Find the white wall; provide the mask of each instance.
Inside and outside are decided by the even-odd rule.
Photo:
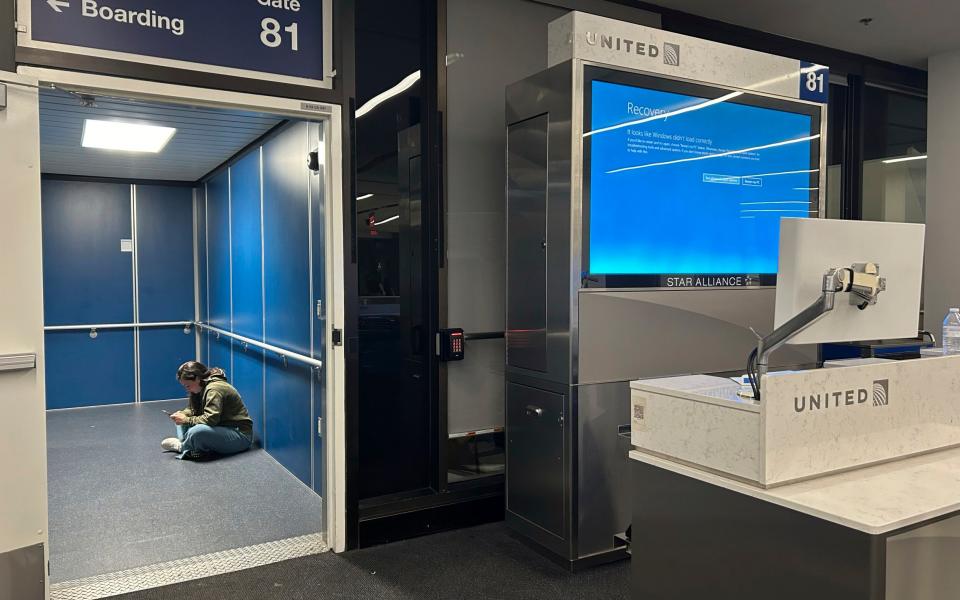
[[[960,193],[960,50],[929,58],[928,67],[929,78],[928,93],[928,149],[927,172],[924,327],[939,337],[942,320],[949,307],[960,306]]]
[[[864,162],[862,220],[919,223],[925,223],[925,216],[927,164],[924,160],[884,164],[882,158]]]
[[[504,87],[546,68],[548,22],[566,13],[563,9],[519,0],[451,0],[447,6],[447,51],[458,59],[447,68],[447,271],[447,308],[449,326],[461,327],[468,332],[505,330],[505,167],[504,162],[506,137]],[[447,363],[448,433],[454,433],[492,428],[504,425],[504,343],[502,339],[468,342],[465,361]],[[496,31],[503,43],[489,44],[490,31]]]
[[[524,0],[450,0],[447,5],[447,39],[449,64],[447,68],[446,229],[447,322],[449,327],[461,327],[468,332],[503,331],[505,327],[505,232],[506,131],[505,114],[505,87],[547,68],[547,25],[568,12],[562,0],[547,3]],[[498,427],[504,425],[504,339],[467,342],[465,361],[447,363],[448,432],[452,434]],[[596,14],[659,28],[660,15],[610,2],[596,2],[591,5]],[[499,42],[490,43],[494,31]]]
[[[46,434],[44,402],[42,260],[39,164],[39,133],[37,89],[8,85],[8,107],[0,115],[0,238],[3,242],[0,258],[0,354],[37,353],[37,369],[18,371],[0,371],[0,413],[4,425],[0,434],[0,554],[47,542]],[[0,71],[0,82],[23,79]]]

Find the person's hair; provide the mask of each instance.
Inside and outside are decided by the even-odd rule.
[[[211,377],[217,376],[225,378],[225,372],[220,368],[215,367],[209,368],[205,365],[197,361],[187,361],[180,366],[177,371],[177,380],[200,381],[202,385],[206,385]]]
[[[225,373],[221,368],[209,368],[205,365],[197,361],[187,361],[180,366],[177,371],[177,377],[178,381],[186,380],[189,381],[199,381],[204,389],[211,378],[215,376],[226,378]],[[200,414],[203,410],[203,390],[202,388],[200,393],[191,393],[189,399],[190,406],[195,414]]]

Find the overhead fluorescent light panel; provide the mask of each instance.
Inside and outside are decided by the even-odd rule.
[[[374,223],[375,226],[379,226],[399,219],[399,215],[395,215],[393,216],[388,218],[381,221],[377,222]]]
[[[927,155],[925,154],[923,155],[914,155],[896,158],[892,159],[882,160],[882,164],[891,164],[910,161],[923,160],[927,159]]]
[[[158,153],[163,149],[176,132],[176,128],[165,127],[142,124],[86,119],[84,126],[82,147],[131,152]]]

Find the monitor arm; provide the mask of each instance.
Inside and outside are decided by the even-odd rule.
[[[876,304],[879,294],[886,286],[886,279],[879,276],[879,266],[875,263],[859,263],[846,267],[839,267],[828,270],[823,277],[821,297],[768,335],[760,339],[757,346],[755,369],[751,365],[749,370],[756,398],[759,400],[760,379],[768,372],[770,354],[796,335],[817,321],[834,308],[836,293],[850,292],[850,302],[862,310],[871,305]]]

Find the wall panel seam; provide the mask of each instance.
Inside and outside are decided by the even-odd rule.
[[[234,289],[233,288],[233,255],[234,251],[232,241],[232,166],[227,169],[228,185],[228,257],[229,279],[229,287],[228,294],[230,306],[229,331],[235,333],[234,319],[233,300]],[[230,372],[229,377],[234,379],[234,345],[232,341],[228,341],[229,345],[230,359]]]
[[[261,143],[258,149],[259,157],[260,217],[261,283],[261,316],[262,322],[261,341],[266,342],[266,315],[265,292],[266,285],[265,276],[265,256],[264,225],[264,182],[263,151],[264,147]],[[267,415],[266,352],[261,352],[262,374],[262,399],[261,397],[263,426],[262,432],[263,438],[261,442],[266,451],[267,445],[267,429],[266,425]]]
[[[131,211],[131,222],[132,254],[131,258],[132,268],[133,299],[134,347],[134,403],[141,403],[141,391],[140,386],[141,378],[140,335],[139,326],[140,322],[139,309],[139,281],[138,258],[139,251],[138,240],[137,197],[137,187],[134,183],[130,187]]]
[[[308,265],[309,297],[307,305],[310,340],[310,356],[315,359],[314,334],[314,284],[313,255],[314,251],[313,244],[313,214],[312,191],[312,175],[310,170],[306,169],[307,214],[308,236]],[[311,488],[316,492],[315,471],[315,455],[317,447],[317,437],[314,433],[314,426],[317,417],[315,409],[315,384],[314,369],[310,371],[310,421],[308,431],[310,431],[310,472]],[[306,148],[308,155],[310,151],[311,134],[313,123],[308,123],[306,129]]]

